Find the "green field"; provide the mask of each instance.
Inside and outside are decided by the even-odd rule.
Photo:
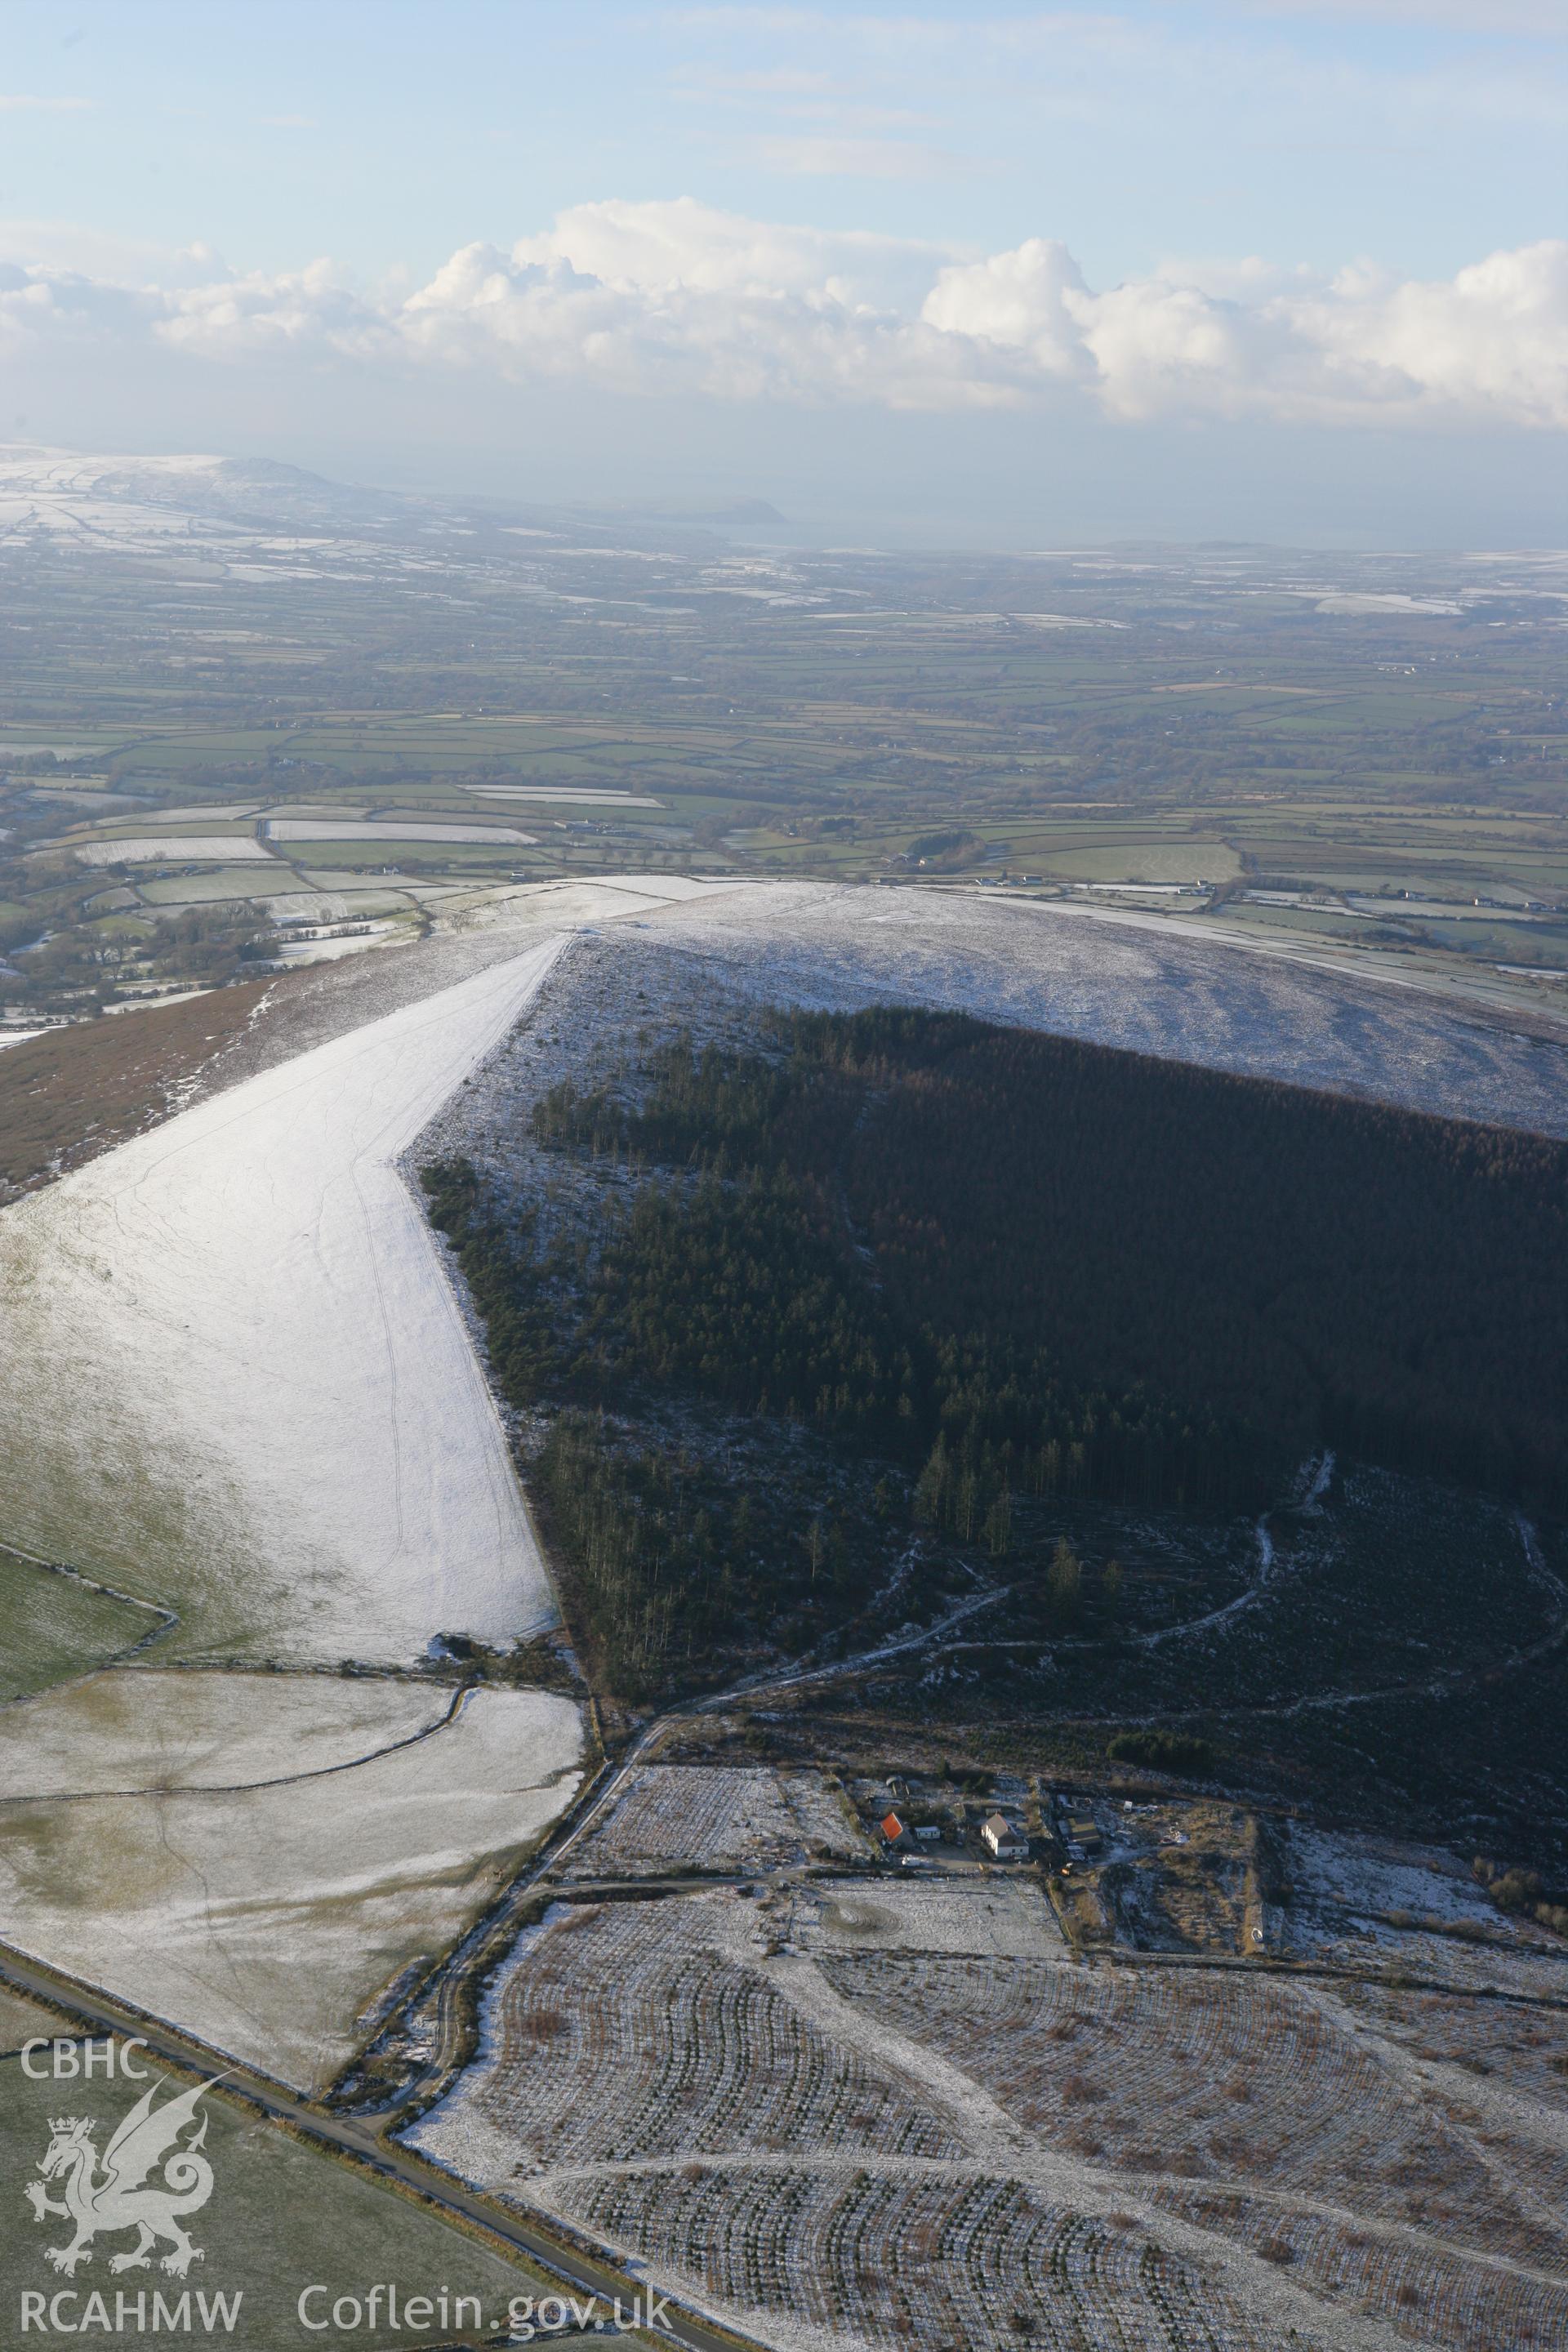
[[[51,2117],[68,2111],[95,2119],[99,2154],[140,2091],[132,2083],[29,2081],[16,2056],[0,2061],[0,2168],[7,2184],[9,2219],[0,2242],[0,2304],[15,2326],[23,2294],[76,2290],[79,2301],[62,2307],[65,2317],[89,2327],[88,2297],[95,2288],[105,2296],[111,2335],[117,2290],[127,2294],[132,2312],[142,2291],[149,2323],[138,2341],[172,2344],[202,2339],[197,2294],[240,2298],[237,2323],[211,2333],[240,2352],[280,2352],[287,2346],[348,2341],[375,2348],[454,2342],[458,2330],[438,2325],[439,2295],[477,2297],[479,2324],[465,2310],[467,2340],[482,2341],[514,2297],[550,2293],[549,2284],[404,2195],[211,2092],[202,2103],[214,2186],[206,2206],[186,2224],[204,2258],[179,2282],[154,2267],[111,2279],[109,2259],[135,2244],[129,2232],[99,2240],[90,2266],[68,2282],[47,2264],[44,2249],[68,2242],[72,2225],[56,2215],[37,2222],[23,2204],[22,2189],[51,2141]],[[435,2325],[408,2330],[359,2326],[351,2337],[309,2333],[298,2319],[298,2297],[310,2285],[327,2289],[305,2306],[312,2316],[326,2317],[338,2295],[364,2296],[375,2283],[396,2283],[402,2301],[423,2294],[435,2303]],[[187,2288],[193,2296],[189,2330],[153,2327],[153,2293],[174,2306]],[[168,2077],[158,2105],[187,2086]]]
[[[76,1576],[37,1565],[0,1548],[0,1704],[32,1695],[96,1667],[143,1641],[162,1622],[160,1612],[119,1599]]]

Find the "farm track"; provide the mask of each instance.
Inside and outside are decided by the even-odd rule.
[[[1255,1529],[1258,1550],[1258,1572],[1244,1591],[1228,1602],[1201,1617],[1131,1636],[1131,1646],[1149,1650],[1212,1632],[1235,1621],[1261,1600],[1279,1574],[1278,1557],[1268,1528],[1268,1512],[1259,1516]],[[1309,1508],[1331,1481],[1335,1456],[1328,1451],[1305,1465],[1310,1476],[1302,1508]]]

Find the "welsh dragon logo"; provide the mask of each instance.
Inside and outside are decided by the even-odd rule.
[[[75,2223],[75,2235],[68,2244],[45,2249],[46,2258],[56,2270],[73,2276],[79,2265],[91,2262],[90,2242],[97,2235],[137,2231],[135,2247],[110,2257],[111,2273],[149,2267],[153,2248],[163,2241],[173,2250],[160,2259],[163,2271],[183,2277],[193,2262],[205,2258],[182,2228],[182,2218],[202,2210],[212,2194],[215,2175],[202,2150],[207,2132],[205,2111],[194,2135],[182,2147],[179,2137],[195,2118],[197,2103],[210,2084],[203,2084],[153,2109],[154,2084],[117,2126],[100,2159],[92,2137],[98,2126],[93,2118],[72,2116],[50,2119],[51,2142],[37,2168],[45,2180],[63,2183],[63,2202],[50,2199],[42,2182],[28,2182],[24,2191],[37,2221],[57,2214]],[[162,2164],[162,2179],[149,2179]]]

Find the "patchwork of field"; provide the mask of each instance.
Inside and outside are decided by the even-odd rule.
[[[0,1342],[12,1372],[0,1401],[0,1536],[31,1553],[67,1561],[175,1611],[182,1654],[316,1661],[412,1659],[444,1630],[504,1641],[552,1623],[555,1610],[494,1406],[428,1231],[396,1168],[397,1157],[528,1003],[554,959],[551,940],[212,1097],[0,1215]]]
[[[559,1903],[521,1937],[486,1992],[478,2059],[407,2137],[436,2161],[502,2198],[574,2220],[729,2323],[768,2345],[997,2346],[1274,2352],[1285,2343],[1374,2350],[1401,2342],[1459,2352],[1555,2342],[1568,2325],[1563,2009],[1521,1980],[1507,2007],[1437,2000],[1391,1975],[1377,1984],[1247,1968],[1072,1958],[1037,1885],[967,1875],[916,1884],[868,1876],[643,1900]],[[1462,2060],[1468,2017],[1484,2056]]]
[[[548,1693],[470,1691],[455,1708],[450,1693],[389,1683],[127,1669],[34,1701],[0,1716],[0,1910],[11,1945],[105,1989],[301,2088],[330,2081],[364,2035],[364,2013],[403,1972],[435,1957],[492,1897],[578,1787],[584,1734],[576,1706]]]
[[[804,1860],[812,1851],[847,1860],[869,1853],[869,1845],[849,1812],[819,1773],[650,1765],[637,1768],[611,1806],[574,1850],[568,1872],[574,1879],[663,1867],[686,1869],[764,1868]]]

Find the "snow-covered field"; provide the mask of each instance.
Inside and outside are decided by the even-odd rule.
[[[215,1687],[238,1677],[149,1677],[131,1670],[103,1681],[207,1683],[190,1703],[209,1731],[234,1705],[244,1735],[239,1759],[245,1770],[315,1775],[235,1790],[187,1785],[130,1794],[25,1796],[26,1735],[19,1731],[5,1759],[8,1797],[0,1809],[0,1912],[11,1944],[113,1991],[302,2087],[328,2081],[357,2046],[356,2020],[405,1968],[442,1949],[506,1880],[518,1858],[567,1804],[580,1780],[582,1722],[572,1702],[548,1694],[481,1689],[468,1695],[455,1718],[409,1745],[389,1747],[400,1708],[330,1677],[309,1677],[321,1723],[314,1738],[300,1739],[301,1696],[278,1680],[273,1728],[266,1729],[267,1678],[256,1678],[237,1705]],[[6,1727],[55,1715],[37,1738],[38,1782],[61,1777],[61,1740],[69,1740],[78,1786],[103,1785],[132,1762],[127,1720],[90,1726],[68,1693],[14,1710]],[[196,1751],[184,1759],[163,1692],[149,1699],[126,1692],[125,1717],[139,1710],[178,1770],[205,1779],[214,1759]],[[403,1701],[403,1737],[419,1726]]]
[[[89,865],[252,861],[268,859],[271,854],[251,836],[241,835],[210,836],[173,835],[91,839],[68,844],[80,862]]]
[[[395,1164],[441,1103],[530,1003],[558,951],[552,940],[231,1088],[0,1213],[0,1536],[37,1556],[68,1559],[175,1609],[183,1654],[313,1661],[409,1659],[444,1630],[502,1640],[552,1624],[555,1609],[499,1420],[428,1229]]]
[[[265,827],[268,838],[281,841],[321,841],[339,839],[364,842],[400,840],[527,845],[536,837],[505,825],[447,824],[416,820],[360,821],[332,817],[319,819],[291,817],[268,820]]]
[[[502,800],[598,804],[628,808],[658,808],[667,804],[652,794],[626,792],[608,787],[503,785],[476,785],[468,788],[474,797]]]
[[[0,1713],[0,1805],[37,1797],[246,1788],[335,1771],[409,1741],[441,1726],[453,1708],[453,1689],[397,1680],[131,1668],[103,1673]]]

